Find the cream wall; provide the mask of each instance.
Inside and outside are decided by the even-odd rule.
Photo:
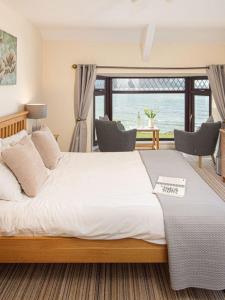
[[[98,43],[79,43],[71,41],[44,41],[43,64],[43,99],[48,104],[49,110],[48,124],[53,131],[60,134],[60,144],[63,151],[68,150],[71,137],[74,126],[73,103],[73,95],[75,72],[70,66],[75,63],[87,63],[101,65],[148,66],[171,66],[175,67],[184,66],[204,66],[210,64],[225,64],[225,44],[188,44],[182,43],[178,44],[172,43],[158,44],[154,44],[150,58],[149,63],[143,63],[139,45],[134,44]],[[88,125],[89,145],[90,150],[91,132],[91,113],[90,111]],[[101,73],[102,69],[97,71]],[[111,73],[109,69],[107,72]]]
[[[0,86],[0,116],[2,116],[16,112],[20,109],[23,109],[23,104],[30,102],[41,101],[41,88],[42,66],[42,41],[41,36],[38,30],[36,30],[34,26],[24,18],[16,13],[16,12],[10,9],[0,2],[0,29],[5,31],[17,37],[17,84],[9,86]]]

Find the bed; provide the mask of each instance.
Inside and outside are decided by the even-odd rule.
[[[167,262],[167,248],[163,234],[162,210],[161,213],[159,205],[153,198],[152,203],[156,213],[160,214],[161,222],[154,228],[152,228],[152,232],[157,231],[151,236],[145,235],[141,236],[140,232],[136,232],[132,235],[136,238],[125,238],[126,234],[116,227],[114,229],[108,230],[105,237],[105,232],[100,232],[98,237],[93,237],[90,232],[84,236],[78,234],[79,238],[63,236],[63,225],[58,237],[53,225],[53,231],[49,237],[47,233],[49,229],[43,230],[43,235],[35,235],[35,231],[27,231],[13,232],[13,229],[5,230],[5,235],[0,237],[0,262],[3,263],[145,263],[163,263]],[[26,128],[26,124],[27,112],[24,112],[0,118],[0,138],[4,138],[14,134]],[[76,164],[81,160],[84,154],[73,159],[73,154],[65,154],[55,177],[56,182],[65,170],[65,164],[69,162],[70,165]],[[147,177],[140,177],[140,182],[146,190],[142,196],[143,208],[148,207],[146,196],[147,191],[151,195],[151,190],[147,190],[152,186],[147,184]],[[114,207],[104,207],[102,202],[98,204],[98,209],[104,209],[105,220],[101,220],[101,226],[107,227],[107,223],[105,223],[110,216],[110,209],[114,210],[118,203],[114,203]],[[96,159],[98,164],[94,166],[101,165],[101,161],[105,159],[101,154],[96,154],[95,160],[89,153],[89,163],[93,163]],[[135,219],[132,210],[125,225],[132,227],[131,221],[133,216],[133,223],[140,224],[141,220]],[[131,195],[128,194],[123,196],[133,208],[135,206],[135,199],[132,199]],[[126,156],[127,157],[126,166],[131,163],[131,167],[130,171],[132,172],[132,160],[138,159],[133,152],[130,158]],[[135,187],[134,181],[138,180],[138,176],[133,174],[131,182],[134,193],[138,192]],[[109,157],[106,153],[108,160],[117,162],[118,158],[116,154]],[[26,207],[27,215],[33,220],[34,208],[29,211]],[[90,204],[91,193],[86,193],[87,208]],[[150,224],[146,213],[142,223]],[[97,225],[100,215],[95,214],[95,221]],[[112,194],[113,188],[109,194],[112,198],[110,204],[115,198]],[[114,234],[116,231],[121,233],[116,239]],[[113,162],[110,170],[116,172]],[[117,212],[123,216],[123,207]],[[92,214],[96,210],[93,206],[89,213]],[[121,182],[120,178],[117,178],[115,185]],[[41,199],[37,199],[36,203],[42,204]],[[92,180],[88,183],[94,185],[96,181]],[[130,176],[124,170],[123,176]],[[63,195],[63,189],[56,193]],[[110,187],[106,181],[104,187]],[[100,173],[104,171],[101,168],[97,171]],[[144,174],[144,170],[139,170],[140,173]],[[107,188],[101,193],[106,194]],[[92,179],[94,174],[89,174]],[[54,195],[54,191],[52,191],[52,199]],[[60,198],[57,200],[60,204]],[[86,192],[85,187],[82,188]],[[28,216],[25,220],[29,220]]]
[[[63,153],[57,166],[45,179],[41,191],[31,199],[24,195],[21,202],[17,202],[17,198],[13,201],[0,201],[0,263],[164,263],[168,261],[170,272],[171,287],[176,290],[192,287],[220,290],[225,288],[225,203],[194,170],[186,161],[179,152],[172,150],[161,150],[159,151],[143,151],[126,153]],[[182,198],[152,193],[152,188],[156,183],[159,176],[179,177],[186,179],[186,192]],[[0,119],[0,138],[5,138],[26,128],[27,111]]]

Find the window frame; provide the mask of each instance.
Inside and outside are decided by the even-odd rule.
[[[186,98],[187,96],[186,103],[186,107],[187,107],[186,111],[185,130],[190,132],[194,132],[195,122],[195,107],[194,98],[199,95],[202,96],[209,96],[209,115],[213,114],[212,113],[212,94],[211,89],[209,84],[209,89],[195,89],[194,84],[195,80],[201,80],[208,79],[207,76],[193,76],[191,77],[186,77],[187,90]]]
[[[207,76],[151,76],[147,77],[139,76],[102,76],[98,75],[96,79],[105,79],[105,89],[103,94],[103,90],[95,90],[94,93],[93,116],[95,120],[95,96],[101,95],[105,95],[105,115],[106,113],[111,121],[113,117],[113,102],[113,94],[184,94],[184,130],[186,131],[193,132],[195,123],[194,116],[194,99],[196,95],[209,96],[209,116],[212,112],[212,95],[210,85],[208,89],[195,89],[194,84],[195,80],[208,79]],[[155,79],[160,78],[166,79],[177,78],[183,78],[185,81],[185,86],[184,90],[170,91],[152,91],[154,90],[148,91],[113,91],[112,86],[112,79],[145,79],[147,78]],[[174,138],[160,138],[161,141],[174,141]],[[95,139],[95,127],[93,131],[94,140],[94,145],[97,145],[97,141]],[[136,141],[147,141],[150,139],[143,139],[137,138]]]
[[[106,76],[98,75],[97,74],[96,79],[105,80],[105,88],[103,89],[94,89],[93,102],[93,120],[95,120],[95,97],[98,96],[104,96],[104,114],[107,114],[108,116],[109,108],[109,102],[110,94],[109,96],[110,90],[109,86],[110,82],[110,78]],[[95,122],[93,122],[93,145],[95,146],[97,145],[97,141],[95,138]]]

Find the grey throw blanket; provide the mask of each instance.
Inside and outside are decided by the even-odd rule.
[[[145,166],[153,186],[153,188],[159,176],[183,177],[187,179],[185,197],[180,198],[162,195],[158,195],[163,210],[165,227],[165,231],[168,248],[170,274],[171,284],[173,289],[178,290],[190,287],[195,287],[216,290],[220,290],[225,289],[225,203],[219,197],[185,160],[179,152],[167,150],[162,151],[140,151],[141,158]]]

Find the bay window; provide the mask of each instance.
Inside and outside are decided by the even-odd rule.
[[[160,129],[160,140],[173,140],[174,137],[173,130],[178,129],[189,131],[194,131],[198,129],[202,122],[205,122],[211,113],[211,92],[208,79],[205,77],[157,77],[135,78],[123,77],[119,78],[111,77],[97,77],[94,96],[94,119],[107,114],[110,120],[117,120],[122,122],[126,129],[130,129],[140,127],[142,128],[147,127],[148,120],[144,113],[144,109],[147,108],[154,110],[157,114],[155,122],[155,126]],[[146,132],[139,132],[137,136],[137,140],[146,140]]]

